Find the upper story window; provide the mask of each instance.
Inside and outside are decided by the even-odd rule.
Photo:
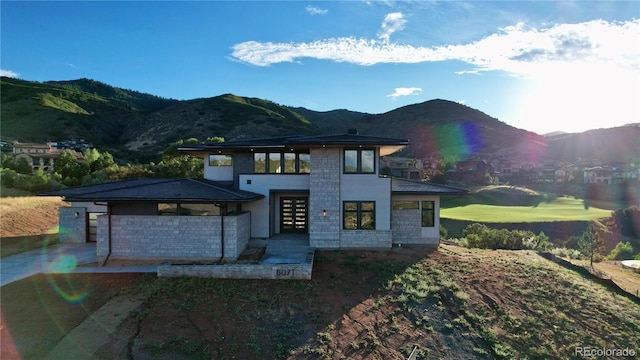
[[[232,156],[230,155],[209,155],[209,165],[212,166],[232,166]]]
[[[271,152],[267,153],[254,153],[254,174],[308,174],[310,171],[310,154],[306,153],[300,153],[288,152],[284,153],[278,152]]]
[[[375,150],[371,149],[345,149],[344,152],[344,173],[350,173],[371,174],[375,172]]]

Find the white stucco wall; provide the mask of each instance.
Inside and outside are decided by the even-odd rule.
[[[340,183],[340,201],[375,201],[375,206],[376,218],[375,220],[376,230],[391,230],[391,178],[382,178],[375,174],[341,174]]]
[[[274,209],[270,209],[272,192],[275,191],[309,191],[310,176],[305,174],[286,175],[276,174],[245,174],[240,176],[239,186],[241,190],[249,191],[265,195],[265,199],[245,204],[243,204],[243,210],[252,212],[251,231],[251,236],[258,238],[266,238],[270,237],[270,220],[275,218],[279,212],[278,203],[274,202]],[[274,212],[272,217],[270,217],[270,210]]]
[[[204,163],[204,178],[209,180],[218,181],[233,181],[234,171],[233,173],[235,159],[232,160],[232,166],[209,166],[209,156],[205,156]]]

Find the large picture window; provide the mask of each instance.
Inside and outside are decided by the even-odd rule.
[[[369,201],[347,201],[343,203],[343,229],[348,230],[375,230],[375,202]]]
[[[361,173],[370,174],[375,172],[375,150],[371,149],[348,149],[344,151],[344,173]]]
[[[224,155],[219,154],[215,155],[209,155],[209,165],[212,166],[232,166],[232,156],[230,155]]]
[[[284,152],[272,152],[266,153],[263,152],[259,153],[254,153],[254,174],[306,174],[310,173],[310,154],[306,153]]]
[[[434,201],[422,201],[421,222],[421,227],[435,227],[435,205]]]

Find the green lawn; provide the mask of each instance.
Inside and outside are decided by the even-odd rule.
[[[441,217],[450,219],[483,222],[496,223],[503,222],[507,223],[530,222],[565,221],[587,221],[596,219],[609,217],[612,211],[591,206],[587,207],[583,200],[569,197],[558,197],[549,202],[541,202],[535,205],[529,206],[505,206],[495,205],[473,204],[449,208],[445,208],[441,209]]]

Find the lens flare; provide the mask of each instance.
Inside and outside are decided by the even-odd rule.
[[[56,248],[47,248],[47,245],[51,242],[48,235],[43,244],[41,254],[41,258],[48,282],[56,292],[60,296],[67,301],[73,303],[81,303],[89,294],[83,289],[74,289],[66,290],[56,281],[56,277],[50,274],[66,274],[70,273],[76,268],[78,263],[75,255],[64,253],[64,247],[60,246]]]

